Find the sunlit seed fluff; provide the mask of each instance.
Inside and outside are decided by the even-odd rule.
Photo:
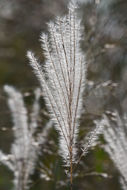
[[[82,94],[84,90],[85,85],[85,81],[86,73],[85,75],[86,66],[84,56],[80,48],[81,33],[80,26],[80,22],[77,17],[76,11],[77,5],[74,1],[71,1],[68,8],[68,14],[62,18],[58,17],[54,23],[52,22],[48,23],[49,35],[43,34],[41,36],[41,40],[42,46],[44,53],[46,59],[44,67],[44,71],[42,71],[42,67],[34,56],[33,53],[29,52],[27,54],[30,60],[30,64],[42,87],[44,93],[44,97],[52,119],[54,122],[56,127],[59,132],[60,136],[60,151],[66,163],[69,164],[68,158],[70,157],[70,149],[72,152],[72,159],[74,163],[76,152],[75,146],[76,140],[76,136],[78,129],[78,120],[81,116],[82,104]]]

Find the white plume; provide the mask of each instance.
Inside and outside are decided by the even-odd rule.
[[[65,17],[61,18],[57,18],[55,23],[51,22],[48,24],[49,34],[50,35],[42,34],[41,37],[42,46],[46,60],[43,71],[42,67],[34,56],[33,53],[29,52],[27,54],[30,60],[30,65],[32,66],[33,70],[41,84],[44,93],[44,97],[50,113],[51,117],[54,122],[56,127],[60,134],[60,144],[61,154],[68,165],[69,164],[68,160],[71,155],[74,162],[76,153],[75,148],[76,136],[78,129],[78,120],[81,116],[82,102],[82,94],[84,90],[85,82],[85,73],[86,67],[85,60],[83,54],[80,49],[80,41],[81,37],[80,22],[77,18],[76,11],[77,5],[73,0],[69,5],[69,13]]]
[[[13,171],[14,175],[14,184],[15,190],[27,190],[29,187],[30,179],[30,175],[33,174],[40,149],[40,144],[44,144],[45,140],[44,136],[47,136],[49,128],[50,128],[52,124],[50,120],[46,128],[45,126],[43,131],[38,135],[42,137],[40,139],[38,136],[36,141],[35,138],[35,133],[37,128],[37,124],[39,113],[40,108],[39,103],[40,95],[41,97],[40,89],[36,89],[34,93],[35,95],[35,100],[34,100],[32,112],[29,119],[26,107],[25,107],[23,98],[22,94],[15,89],[15,88],[6,85],[4,88],[5,91],[8,95],[8,103],[12,116],[14,125],[13,128],[14,138],[15,138],[13,143],[11,147],[11,154],[7,155],[5,155],[1,150],[0,153],[0,162],[7,166],[9,169]]]
[[[107,112],[112,116],[110,120],[105,114],[103,118],[103,120],[104,130],[103,132],[104,138],[107,144],[106,144],[103,146],[105,151],[107,152],[112,160],[119,171],[121,175],[120,182],[122,186],[123,190],[126,190],[127,188],[127,116],[125,115],[122,117],[120,117],[119,113],[116,111],[112,113],[111,112]]]

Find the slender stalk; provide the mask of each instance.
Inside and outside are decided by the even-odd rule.
[[[70,190],[74,189],[73,188],[73,165],[72,158],[73,158],[72,145],[70,147]]]

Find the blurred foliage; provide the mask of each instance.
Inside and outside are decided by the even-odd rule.
[[[79,6],[79,17],[82,18],[82,23],[85,27],[83,34],[81,45],[82,49],[86,55],[86,58],[88,66],[88,75],[87,77],[89,82],[86,86],[86,91],[84,95],[84,106],[85,112],[83,111],[80,128],[78,146],[83,145],[85,135],[94,127],[93,122],[95,119],[99,119],[106,110],[112,110],[117,109],[120,113],[127,112],[127,53],[127,0],[80,0],[81,4]],[[26,57],[26,51],[32,49],[43,63],[44,59],[40,45],[38,40],[41,32],[47,31],[47,22],[54,19],[55,16],[65,14],[68,0],[0,0],[0,109],[0,148],[5,152],[9,152],[10,146],[13,140],[13,136],[11,128],[13,124],[11,119],[9,110],[7,106],[7,98],[3,91],[3,85],[10,84],[15,86],[24,93],[24,98],[29,110],[31,108],[33,97],[33,90],[38,84],[37,80],[28,65],[28,61]],[[91,150],[87,156],[82,159],[75,172],[74,190],[79,189],[95,190],[99,189],[104,190],[120,190],[120,186],[118,180],[118,172],[106,153],[101,148],[97,147],[95,150]],[[50,132],[45,147],[42,147],[42,153],[38,162],[36,171],[32,178],[34,182],[31,186],[31,190],[42,190],[40,189],[55,190],[57,189],[62,190],[69,189],[69,183],[64,171],[62,161],[58,153],[58,135],[53,128]],[[8,170],[8,169],[0,165],[0,190],[6,190],[11,189],[13,176]],[[41,107],[42,107],[39,120],[39,128],[43,127],[49,117],[42,98],[41,100]],[[109,84],[110,85],[101,85],[105,81],[111,81],[118,84],[113,86]],[[109,177],[105,178],[94,173],[97,172],[107,173]],[[39,178],[41,173],[43,178]]]

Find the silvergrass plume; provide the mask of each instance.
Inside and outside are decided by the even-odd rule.
[[[32,112],[29,119],[28,115],[27,110],[24,104],[23,95],[12,87],[7,85],[3,88],[8,95],[8,103],[12,116],[14,125],[12,129],[13,129],[14,137],[15,138],[13,144],[12,143],[10,154],[7,155],[0,151],[0,162],[7,166],[14,174],[14,189],[17,190],[27,190],[31,181],[30,179],[30,175],[33,174],[40,149],[39,145],[44,143],[44,135],[46,136],[48,132],[49,126],[39,134],[35,141],[35,134],[37,127],[37,122],[39,114],[40,107],[39,105],[39,101],[41,93],[40,94],[40,89],[36,89],[34,93],[35,94],[35,98],[32,111]]]
[[[77,17],[76,8],[77,10],[77,4],[75,1],[71,1],[68,7],[68,14],[61,18],[57,17],[54,23],[52,22],[48,23],[49,35],[43,34],[41,36],[41,43],[44,54],[46,59],[43,69],[41,65],[35,57],[33,53],[29,51],[27,55],[30,61],[30,64],[33,70],[39,81],[43,91],[45,101],[55,126],[58,131],[60,135],[60,154],[63,158],[65,163],[70,169],[70,177],[71,189],[72,187],[73,163],[77,162],[76,161],[76,153],[77,155],[76,146],[76,139],[79,126],[79,122],[78,121],[81,115],[81,111],[83,106],[83,99],[82,95],[85,88],[86,78],[86,64],[85,60],[84,55],[81,51],[80,47],[81,33],[80,21]],[[92,144],[92,139],[96,136],[91,133],[91,139],[87,145],[86,151]],[[83,152],[81,156],[85,153]]]
[[[103,121],[104,130],[103,133],[106,143],[103,147],[104,149],[109,155],[112,160],[119,171],[121,175],[120,180],[121,185],[123,189],[124,190],[126,190],[127,188],[127,115],[124,115],[122,118],[117,111],[112,112],[108,111],[107,113],[110,117],[110,118],[106,115],[105,114],[101,122],[101,126]],[[99,122],[98,125],[100,124]]]

